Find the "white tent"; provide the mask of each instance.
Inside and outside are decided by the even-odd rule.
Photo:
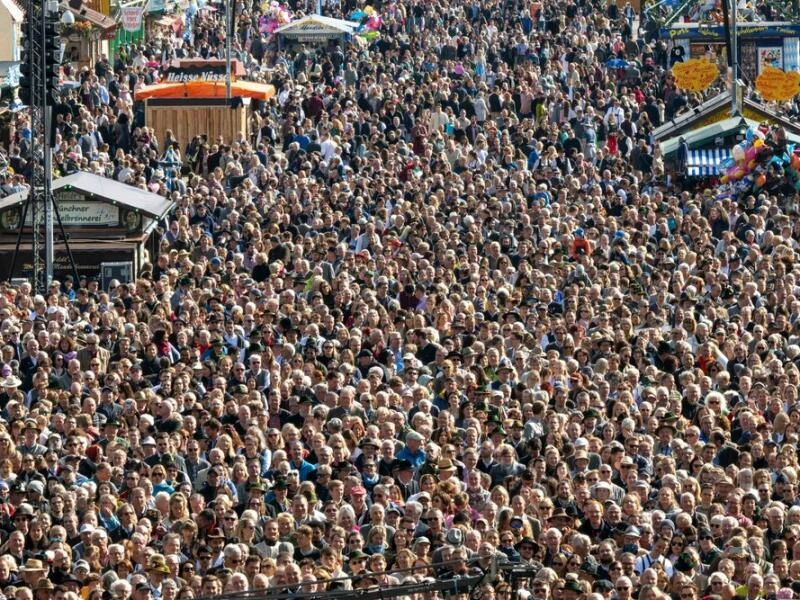
[[[317,15],[309,15],[282,26],[275,31],[279,36],[299,42],[319,42],[334,39],[353,34],[359,23]]]

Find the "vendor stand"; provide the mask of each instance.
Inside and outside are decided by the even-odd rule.
[[[752,82],[767,65],[786,71],[799,69],[800,65],[800,26],[792,15],[780,12],[779,7],[774,7],[772,19],[768,20],[749,6],[737,9],[736,30],[739,68],[743,77]],[[707,58],[723,67],[728,65],[724,19],[719,3],[694,0],[688,0],[679,6],[660,24],[660,38],[666,40],[671,63],[677,60],[687,60],[693,58]]]
[[[678,177],[686,184],[691,182],[699,185],[715,183],[707,179],[720,177],[719,166],[728,164],[732,156],[732,148],[746,138],[748,129],[752,131],[763,125],[773,125],[781,127],[786,133],[787,140],[793,144],[800,144],[800,126],[769,111],[764,105],[745,98],[738,107],[738,115],[730,116],[730,93],[723,93],[690,111],[680,114],[654,131],[653,135],[664,157],[668,172],[674,177]]]
[[[90,8],[83,6],[78,9],[74,9],[63,3],[61,8],[71,11],[75,18],[74,24],[62,28],[61,36],[64,46],[64,60],[71,63],[77,70],[87,67],[91,68],[104,55],[108,57],[110,53],[110,41],[115,39],[117,24],[114,19]]]
[[[221,137],[226,140],[237,139],[241,133],[249,136],[249,108],[252,100],[267,100],[276,94],[272,85],[242,81],[231,82],[231,99],[237,101],[229,103],[226,98],[226,81],[212,81],[198,80],[185,82],[165,83],[145,87],[136,94],[136,101],[145,100],[145,121],[148,127],[152,127],[159,139],[163,139],[167,129],[171,130],[175,139],[184,147],[197,135],[204,134],[210,139]]]
[[[134,279],[140,271],[143,263],[147,262],[158,253],[159,236],[156,232],[174,206],[174,202],[159,195],[84,171],[53,180],[53,191],[63,225],[69,236],[69,243],[79,275],[99,276],[103,265],[109,263],[130,264],[128,271]],[[12,261],[24,205],[28,195],[27,191],[14,194],[0,200],[0,276],[5,280],[12,278],[30,278],[32,273],[32,255],[30,246],[23,247],[16,260]],[[55,277],[59,279],[72,272],[65,246],[59,235],[55,240]],[[31,214],[29,211],[23,234],[29,236]],[[13,261],[16,267],[13,273],[7,272]]]
[[[339,45],[344,46],[359,27],[360,23],[316,15],[309,15],[282,26],[274,31],[277,36],[279,48],[291,51],[295,45],[302,44],[324,45],[333,46]]]

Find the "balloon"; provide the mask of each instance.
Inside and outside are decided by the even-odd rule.
[[[728,158],[721,161],[718,166],[718,170],[721,171],[725,171],[734,166],[735,162],[732,158]]]
[[[756,178],[756,187],[761,188],[765,185],[766,181],[766,175],[762,173]]]
[[[723,175],[720,179],[720,183],[722,184],[726,184],[728,181],[728,177],[727,175]]]
[[[752,171],[757,165],[757,162],[754,158],[747,163],[747,166],[748,170]]]
[[[756,139],[753,143],[753,147],[757,149],[759,149],[763,147],[764,145],[764,143],[762,139]]]
[[[363,11],[367,16],[371,16],[373,14],[374,10],[375,9],[371,6],[366,6]]]
[[[748,162],[753,160],[757,157],[758,153],[758,149],[754,147],[750,147],[745,150],[745,158]]]
[[[752,127],[748,127],[746,131],[746,138],[745,138],[748,143],[752,143],[754,135],[754,130]]]
[[[744,169],[740,167],[737,167],[734,171],[734,179],[737,180],[741,179],[746,173]]]
[[[736,163],[739,163],[744,160],[745,156],[745,149],[740,145],[735,145],[732,150],[732,156]]]
[[[794,154],[793,154],[790,161],[791,167],[796,171],[800,171],[800,155]]]

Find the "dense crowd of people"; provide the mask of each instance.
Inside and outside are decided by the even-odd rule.
[[[552,3],[482,0],[449,3],[403,0],[374,6],[381,19],[380,32],[340,45],[277,47],[259,25],[266,6],[237,2],[234,51],[252,79],[274,83],[278,94],[252,111],[251,130],[235,139],[157,139],[136,99],[136,90],[159,80],[162,66],[174,58],[219,57],[223,51],[225,10],[190,6],[183,32],[170,29],[89,69],[65,68],[76,83],[56,115],[55,165],[60,174],[84,169],[174,198],[177,207],[164,224],[160,247],[134,281],[113,281],[107,290],[92,276],[52,282],[46,293],[4,283],[0,290],[0,592],[16,600],[184,600],[259,590],[289,597],[398,586],[397,597],[441,597],[445,592],[403,592],[408,585],[481,575],[472,597],[548,600],[777,599],[800,596],[799,432],[800,318],[795,200],[778,192],[723,199],[667,175],[652,129],[703,99],[674,86],[666,45],[640,38],[636,10],[594,0]],[[13,117],[3,192],[24,190],[31,133],[24,111]],[[323,4],[325,14],[345,17],[364,7],[351,1]]]

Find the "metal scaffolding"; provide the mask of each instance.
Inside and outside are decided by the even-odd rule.
[[[30,97],[22,99],[29,106],[31,138],[28,160],[30,167],[29,179],[30,189],[23,211],[8,277],[13,277],[26,227],[30,227],[32,260],[31,284],[38,293],[45,293],[53,276],[55,260],[54,241],[54,218],[57,220],[71,267],[77,282],[77,272],[67,236],[60,218],[53,194],[52,135],[52,106],[56,99],[48,96],[57,88],[58,82],[51,79],[52,65],[58,65],[61,57],[55,55],[52,48],[60,43],[54,33],[60,9],[56,0],[29,0],[26,5],[26,18],[23,27],[26,46],[26,59],[21,66],[23,76],[27,76],[30,84],[26,91]]]

